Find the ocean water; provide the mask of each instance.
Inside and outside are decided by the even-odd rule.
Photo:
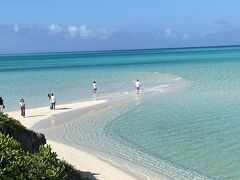
[[[240,179],[240,107],[240,47],[221,47],[217,48],[206,48],[139,50],[71,53],[58,53],[10,55],[0,55],[0,94],[3,98],[8,111],[17,109],[19,99],[24,98],[28,107],[38,107],[48,105],[47,93],[55,92],[58,103],[72,102],[92,98],[92,81],[97,80],[99,92],[98,97],[111,96],[122,96],[131,95],[128,101],[114,104],[103,109],[88,113],[57,126],[41,130],[54,140],[59,139],[72,144],[84,146],[127,160],[131,164],[136,164],[150,171],[170,179]],[[144,84],[140,95],[134,95],[134,82],[137,78]],[[157,174],[151,179],[158,179]]]

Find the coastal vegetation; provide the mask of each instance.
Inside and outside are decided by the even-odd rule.
[[[57,154],[53,152],[50,146],[46,144],[46,140],[43,134],[39,134],[27,129],[18,121],[14,119],[7,116],[6,114],[0,113],[0,179],[4,179],[8,180],[13,179],[21,180],[26,179],[64,179],[68,180],[83,179],[80,175],[78,171],[74,169],[71,165],[57,158]]]

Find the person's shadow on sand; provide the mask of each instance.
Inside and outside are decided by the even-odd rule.
[[[79,171],[80,174],[84,179],[89,180],[99,180],[94,176],[98,175],[100,175],[95,173],[89,172],[87,172]]]
[[[37,117],[46,116],[44,115],[28,115],[30,116],[25,116],[26,118]]]
[[[54,110],[68,110],[73,108],[57,108]]]

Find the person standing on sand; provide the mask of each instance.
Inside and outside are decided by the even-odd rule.
[[[48,95],[49,101],[51,97],[51,93],[49,93]]]
[[[50,107],[51,111],[53,109],[55,109],[56,101],[56,99],[53,93],[52,92],[50,99],[51,106]]]
[[[21,116],[25,118],[25,112],[26,106],[24,100],[25,99],[21,99],[19,104],[20,106],[21,112]]]
[[[135,83],[136,91],[137,89],[137,93],[138,95],[140,90],[141,84],[138,79]]]
[[[93,81],[93,94],[96,94],[97,90],[97,86],[96,81]]]
[[[0,97],[0,112],[3,112],[4,107],[5,108],[2,97]]]

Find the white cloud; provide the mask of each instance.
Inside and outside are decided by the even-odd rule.
[[[99,29],[97,32],[97,35],[99,39],[106,39],[111,36],[115,33],[115,29],[111,29],[101,28],[103,29]]]
[[[216,19],[212,22],[215,24],[219,26],[224,28],[233,29],[237,28],[237,26],[236,26],[233,24],[232,24],[226,20],[224,19]]]
[[[189,33],[185,33],[182,35],[182,39],[185,40],[191,39],[192,37]]]
[[[18,32],[20,29],[19,25],[17,24],[16,23],[13,27],[13,31]]]
[[[222,25],[229,25],[229,21],[228,23],[225,19],[216,19],[213,21],[215,24]]]
[[[77,33],[78,29],[77,26],[70,26],[68,27],[68,31],[70,35],[70,36],[74,37]]]
[[[200,34],[200,38],[205,38],[207,36],[215,33],[216,32],[212,30],[210,31],[204,32]]]
[[[7,25],[0,25],[0,32],[2,33],[17,34],[17,33],[15,32],[22,32],[18,34],[21,35],[29,36],[33,34],[39,34],[61,36],[65,38],[69,38],[69,37],[73,38],[92,39],[106,39],[110,37],[116,32],[115,29],[107,28],[93,28],[89,27],[86,25],[79,25],[81,26],[74,25],[66,26],[54,23],[46,27],[34,25],[27,25],[21,24],[21,27],[17,24]]]
[[[167,28],[166,31],[167,38],[174,39],[178,39],[178,34],[174,32],[171,28]]]
[[[80,27],[73,25],[75,26],[69,26],[68,28],[68,32],[71,37],[78,37],[76,36],[80,37],[85,38],[90,38],[95,36],[93,30],[89,28],[85,25],[79,26]]]
[[[69,26],[67,32],[68,30],[68,36],[69,34],[72,38],[79,37],[86,39],[92,38],[105,39],[106,39],[113,35],[115,31],[115,29],[105,29],[107,28],[96,29],[90,28],[86,25],[81,25],[83,26]]]
[[[172,36],[172,29],[168,28],[167,30],[166,28],[166,35],[168,36]]]
[[[195,38],[193,37],[195,36],[189,33],[183,33],[177,32],[170,28],[166,28],[168,29],[163,29],[158,32],[156,37],[159,39],[163,39],[176,40],[187,40]]]
[[[168,28],[164,30],[160,30],[157,35],[157,38],[161,38],[174,39],[178,39],[178,34],[174,32],[171,28]]]
[[[59,33],[63,31],[63,29],[60,25],[56,24],[53,24],[49,26],[49,30],[52,32],[57,33]]]
[[[92,29],[90,29],[85,25],[83,25],[79,27],[78,30],[80,36],[84,38],[94,37],[95,35]]]

